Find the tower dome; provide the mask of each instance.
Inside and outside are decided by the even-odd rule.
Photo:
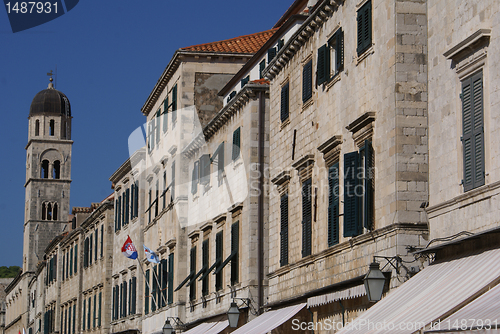
[[[65,94],[59,91],[54,88],[52,82],[50,82],[47,89],[43,90],[36,94],[31,104],[29,116],[39,115],[43,114],[46,115],[59,115],[71,117],[71,108],[70,103],[68,99]],[[52,77],[50,80],[52,81]]]

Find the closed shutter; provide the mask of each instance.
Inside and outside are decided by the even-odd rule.
[[[92,265],[93,246],[93,236],[94,235],[90,234],[89,241],[88,246],[89,244],[88,250],[89,248],[88,263],[89,266]]]
[[[477,187],[485,184],[484,153],[484,130],[483,99],[482,72],[479,72],[470,78],[462,82],[462,99],[463,121],[463,135],[462,139],[463,143],[464,167],[464,191],[468,191]]]
[[[218,160],[217,166],[218,172],[218,183],[219,187],[221,185],[223,181],[224,163],[224,142],[222,142],[217,150]],[[214,156],[213,158],[215,158],[215,153]]]
[[[101,225],[101,235],[100,252],[100,256],[102,259],[103,255],[103,243],[104,239],[103,241],[104,235],[104,225]]]
[[[356,195],[356,189],[359,193],[358,185],[360,184],[358,174],[359,160],[359,156],[358,152],[352,152],[344,155],[344,233],[344,237],[352,237],[360,234],[361,230],[359,222],[359,215],[360,197]]]
[[[99,296],[98,309],[98,327],[101,327],[101,318],[102,314],[101,310],[102,306],[102,292],[99,292]]]
[[[311,205],[312,207],[311,194],[312,181],[313,180],[309,179],[302,183],[302,257],[305,257],[311,255],[311,249],[312,227],[312,216]]]
[[[372,15],[371,10],[371,1],[369,1],[360,8],[357,14],[357,31],[358,35],[357,44],[357,54],[359,55],[371,46],[372,41],[371,18]]]
[[[74,271],[75,275],[77,273],[78,263],[78,244],[76,244],[74,248],[75,249],[74,254]]]
[[[68,323],[67,332],[68,334],[72,333],[72,307],[73,306],[69,305],[68,312],[68,319],[67,317]],[[31,328],[30,329],[30,333],[28,334],[32,334]]]
[[[145,273],[145,299],[144,297],[145,302],[145,306],[144,310],[145,314],[149,314],[149,303],[150,293],[149,289],[150,275],[150,271],[148,268]]]
[[[239,221],[236,222],[231,225],[231,254],[235,254],[232,259],[231,262],[231,285],[233,285],[238,282],[239,278],[239,242]]]
[[[281,195],[280,204],[280,245],[280,266],[288,265],[288,214],[289,216],[288,209],[288,194]]]
[[[241,88],[243,88],[249,81],[250,77],[248,74],[248,76],[242,79],[240,83],[241,83]]]
[[[73,305],[73,319],[72,334],[75,334],[76,330],[76,305],[77,304]]]
[[[71,247],[69,255],[70,255],[69,272],[70,278],[73,274],[73,247]]]
[[[265,69],[266,65],[266,63],[265,58],[264,61],[263,59],[259,65],[259,79],[262,79],[263,77],[263,73]]]
[[[121,229],[122,217],[122,200],[121,202],[122,196],[119,196],[118,201],[118,209],[117,207],[118,213],[118,217],[117,230],[119,230]]]
[[[136,312],[136,297],[137,283],[137,279],[136,277],[132,277],[132,284],[131,288],[132,292],[131,305],[131,314],[135,314]]]
[[[115,202],[115,232],[118,231],[118,212],[119,208],[118,199],[116,199]]]
[[[203,241],[202,248],[202,266],[208,270],[209,266],[209,241],[208,239]],[[208,295],[209,291],[209,278],[207,275],[202,281],[202,295],[204,296]]]
[[[177,118],[177,84],[173,87],[172,92],[172,122],[173,126],[175,125]]]
[[[90,331],[91,321],[91,297],[88,298],[87,320],[87,329],[89,329]]]
[[[168,261],[168,304],[172,304],[173,303],[174,283],[174,254],[169,254]]]
[[[89,239],[87,238],[85,238],[84,245],[84,265],[83,263],[84,268],[88,267],[89,259],[88,261],[89,251]]]
[[[318,49],[317,73],[317,84],[320,85],[326,82],[330,79],[330,48],[325,44]]]
[[[211,166],[210,160],[210,156],[209,154],[205,154],[200,157],[200,183],[206,185],[210,183],[210,164]]]
[[[195,246],[191,248],[190,253],[190,276],[193,277],[196,275],[196,246]],[[196,298],[196,282],[192,282],[194,283],[189,286],[190,291],[190,295],[189,296],[190,300],[195,300]]]
[[[127,289],[127,281],[124,281],[123,284],[123,289],[122,302],[122,306],[123,312],[122,310],[123,316],[124,317],[128,316],[127,315],[127,298],[128,294]]]
[[[97,310],[96,312],[97,306],[97,296],[95,295],[94,294],[93,311],[93,315],[92,324],[94,329],[96,326]]]
[[[124,212],[125,218],[124,217],[125,222],[123,223],[128,224],[129,220],[129,216],[130,198],[130,190],[128,187],[125,192],[125,214]]]
[[[365,175],[364,182],[364,220],[363,224],[366,229],[371,230],[374,228],[374,187],[375,189],[374,180],[374,153],[371,141],[365,140],[364,152],[365,156],[364,163],[365,161],[364,171]]]
[[[340,28],[336,33],[336,72],[341,72],[339,71],[343,70],[344,64],[344,34],[342,29]]]
[[[83,300],[82,315],[82,330],[85,331],[86,327],[86,299]]]
[[[278,42],[278,46],[277,44],[278,49],[277,50],[278,52],[283,48],[284,44],[284,39],[280,39]]]
[[[233,162],[235,160],[239,157],[240,153],[240,137],[241,129],[239,126],[233,133],[233,141],[232,154],[232,158]]]
[[[339,242],[339,162],[329,168],[328,178],[329,184],[328,216],[328,247],[331,247]]]
[[[94,256],[94,262],[96,262],[98,257],[98,247],[99,243],[98,240],[99,242],[98,235],[98,228],[96,228],[95,233],[95,239],[94,246],[95,244]]]
[[[269,63],[273,60],[277,53],[277,51],[275,47],[268,49],[268,63]]]
[[[135,217],[139,216],[138,215],[138,210],[139,192],[139,184],[137,180],[135,187],[135,201],[134,205]]]
[[[280,114],[281,122],[284,122],[289,116],[289,82],[288,82],[282,87],[281,92],[281,107]]]
[[[223,232],[221,231],[216,234],[216,262],[220,265],[222,264],[223,260]],[[222,288],[222,270],[215,275],[216,277],[216,281],[215,285],[216,291],[221,290]]]
[[[303,102],[305,102],[309,100],[312,96],[312,61],[311,59],[303,68],[303,85],[302,98]]]

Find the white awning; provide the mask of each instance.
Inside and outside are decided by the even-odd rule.
[[[217,334],[224,330],[229,325],[228,320],[224,320],[226,321],[215,322],[211,322],[203,323],[185,332],[182,333],[184,334]]]
[[[475,300],[447,318],[443,320],[431,330],[424,332],[427,333],[448,333],[452,330],[463,330],[459,333],[472,333],[477,331],[484,330],[488,333],[499,333],[500,329],[495,329],[494,327],[500,326],[500,285],[496,286]],[[468,331],[463,331],[465,329]]]
[[[264,313],[246,324],[238,329],[232,332],[232,334],[263,334],[267,333],[285,322],[292,317],[307,305],[304,303],[302,304],[296,305],[276,310],[274,310]]]
[[[401,334],[409,334],[440,319],[466,305],[469,300],[479,295],[485,287],[495,282],[500,276],[500,248],[444,262],[432,264],[396,289],[388,293],[388,295],[361,315],[351,323],[347,324],[338,334],[371,334],[375,333],[386,334],[394,333]]]
[[[308,308],[323,305],[334,302],[339,300],[343,300],[350,299],[366,295],[366,291],[364,285],[359,285],[354,287],[318,296],[308,298],[307,303]]]

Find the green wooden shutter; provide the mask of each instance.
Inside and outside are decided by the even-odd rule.
[[[312,96],[312,61],[311,59],[303,68],[303,82],[302,101],[304,102],[308,101]]]
[[[485,184],[484,159],[484,130],[483,99],[482,72],[480,72],[462,82],[462,101],[463,123],[463,135],[462,139],[463,143],[464,167],[464,192]]]
[[[131,314],[135,314],[136,312],[136,295],[137,283],[137,279],[136,277],[132,277],[132,284],[131,288],[132,292],[131,305]]]
[[[312,185],[312,181],[313,180],[309,179],[302,183],[302,257],[305,257],[311,255],[312,221],[312,212],[311,208],[312,204],[311,197]]]
[[[358,56],[371,46],[372,39],[371,18],[372,15],[371,10],[371,1],[369,1],[360,8],[357,14],[357,32],[358,36],[357,43],[357,50]]]
[[[89,239],[87,238],[85,238],[84,245],[84,265],[83,263],[84,268],[88,267],[88,263],[89,247]]]
[[[145,296],[144,301],[145,299],[145,305],[144,309],[145,314],[149,314],[149,301],[150,293],[149,289],[150,275],[150,271],[148,268],[145,273]]]
[[[218,172],[218,184],[219,186],[222,185],[223,181],[224,163],[225,163],[224,158],[224,142],[222,142],[217,150],[218,160],[217,166]],[[215,153],[214,156],[215,158]]]
[[[68,310],[68,319],[67,317],[68,322],[67,333],[69,334],[71,333],[72,319],[72,307],[73,306],[69,305]],[[30,330],[31,332],[28,334],[32,334],[31,327]]]
[[[93,315],[92,324],[94,329],[96,326],[97,311],[96,313],[97,306],[97,295],[94,295],[93,311]]]
[[[72,333],[75,334],[76,330],[76,305],[77,304],[73,305],[73,322]]]
[[[99,241],[98,236],[98,228],[96,228],[94,235],[95,233],[95,240],[94,245],[95,245],[94,249],[95,247],[94,254],[94,262],[96,262],[98,257],[98,243],[99,245],[98,239]]]
[[[89,247],[88,264],[89,266],[92,265],[93,251],[93,236],[94,235],[90,234],[89,239],[89,244],[88,242]]]
[[[100,256],[102,259],[103,255],[103,249],[104,229],[104,225],[101,225],[101,235],[100,252]]]
[[[128,295],[127,288],[128,290],[127,281],[124,281],[123,284],[123,291],[122,300],[122,304],[123,312],[122,310],[123,316],[124,317],[128,316],[127,315],[127,297]]]
[[[190,276],[193,277],[196,275],[196,246],[195,246],[191,248],[190,253]],[[195,300],[196,298],[196,282],[192,282],[194,283],[189,286],[189,292],[190,290],[189,296],[190,300]]]
[[[359,226],[359,214],[360,198],[356,194],[357,186],[360,184],[358,175],[359,159],[360,161],[358,152],[352,152],[344,155],[344,233],[344,237],[352,237],[361,233]]]
[[[75,275],[77,273],[78,263],[78,244],[75,244],[74,249],[75,249],[74,252],[74,271]]]
[[[329,168],[328,179],[329,183],[328,220],[328,246],[331,247],[339,242],[339,162]]]
[[[122,217],[122,196],[119,196],[118,199],[118,209],[117,207],[118,213],[118,217],[117,230],[119,230],[121,229]]]
[[[168,272],[168,262],[166,259],[162,259],[160,263],[162,273],[160,283],[161,281],[161,303],[162,307],[166,306],[167,292]]]
[[[82,315],[83,320],[82,323],[82,330],[85,331],[86,327],[86,299],[83,300]]]
[[[168,304],[172,304],[173,303],[174,283],[174,254],[172,253],[173,254],[169,254],[168,261]]]
[[[87,329],[89,329],[90,331],[91,325],[91,297],[88,298],[87,320]]]
[[[330,50],[329,46],[325,44],[318,49],[317,73],[317,84],[320,85],[326,82],[330,79]]]
[[[277,53],[277,51],[275,47],[268,49],[268,63],[269,63],[273,60]]]
[[[236,222],[231,225],[231,254],[235,254],[232,259],[231,262],[231,285],[233,285],[239,281],[239,221]]]
[[[232,159],[233,161],[237,159],[239,157],[240,153],[240,137],[241,129],[239,126],[233,133],[233,137],[232,144],[233,142],[232,151]]]
[[[241,83],[241,88],[243,88],[249,81],[250,77],[248,74],[248,76],[242,79],[240,83]]]
[[[266,63],[265,59],[261,61],[259,65],[259,79],[262,79],[263,77],[263,73],[266,67]]]
[[[124,200],[125,204],[125,211],[124,215],[126,216],[124,218],[125,222],[123,223],[128,224],[129,222],[129,216],[130,198],[130,190],[128,187],[125,192],[125,196]]]
[[[284,44],[284,39],[280,39],[278,42],[277,49],[278,52],[283,48]]]
[[[173,126],[175,125],[177,118],[177,84],[173,87],[172,92],[172,122]]]
[[[288,194],[281,195],[280,204],[280,226],[281,224],[280,232],[280,266],[288,265],[288,220],[289,216],[288,207]]]
[[[73,248],[72,246],[69,252],[69,275],[70,277],[73,276]]]
[[[280,114],[281,122],[284,122],[289,116],[289,82],[288,82],[282,87],[281,92],[281,105]]]
[[[336,33],[336,73],[342,71],[344,66],[344,34],[342,29],[340,28]]]
[[[216,262],[219,263],[219,267],[222,264],[223,260],[223,232],[221,231],[216,234]],[[215,285],[216,291],[221,290],[223,285],[222,280],[222,276],[223,272],[221,271],[214,276],[216,276],[216,280]]]
[[[208,239],[203,241],[202,246],[202,266],[208,270],[209,266],[209,241]],[[209,278],[207,275],[202,281],[202,295],[205,296],[209,294]]]
[[[366,229],[371,230],[374,228],[374,191],[375,187],[374,182],[374,153],[371,141],[365,139],[364,152],[365,156],[364,163],[365,163],[364,170],[365,175],[364,182],[364,220],[363,224]]]
[[[98,311],[98,327],[101,327],[102,322],[101,321],[102,311],[101,313],[102,305],[102,292],[99,292],[99,296]]]
[[[160,129],[161,115],[161,111],[159,108],[156,113],[156,124],[155,122],[156,130],[156,143],[158,144],[160,141],[160,133],[161,135]]]

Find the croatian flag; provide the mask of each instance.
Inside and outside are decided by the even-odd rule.
[[[137,251],[131,240],[129,236],[128,235],[127,239],[122,247],[121,252],[127,257],[131,259],[137,259],[138,255]]]
[[[160,261],[156,253],[144,245],[143,245],[146,257],[146,258],[149,262],[157,264],[158,263],[160,263]]]

